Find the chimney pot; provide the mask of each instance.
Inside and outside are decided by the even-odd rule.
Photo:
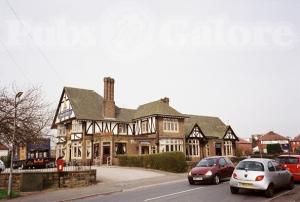
[[[169,98],[167,97],[165,97],[161,99],[161,101],[169,105]]]

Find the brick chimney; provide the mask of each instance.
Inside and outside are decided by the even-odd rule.
[[[167,97],[165,97],[160,100],[168,105],[169,105],[169,98]]]
[[[114,93],[114,79],[110,77],[105,77],[104,80],[104,99],[103,103],[104,109],[104,118],[115,118],[115,110]]]

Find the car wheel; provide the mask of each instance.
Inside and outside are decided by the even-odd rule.
[[[265,192],[265,196],[269,198],[273,196],[274,194],[274,186],[271,184],[270,184]]]
[[[195,183],[193,180],[189,180],[189,184],[192,185],[196,184]]]
[[[294,189],[294,181],[291,177],[290,183],[289,181],[288,189],[290,190]]]
[[[237,194],[239,190],[239,188],[235,187],[230,187],[230,190],[232,194]]]
[[[217,185],[221,182],[220,181],[219,175],[216,174],[213,179],[213,183]]]

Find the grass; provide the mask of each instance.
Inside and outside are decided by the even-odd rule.
[[[0,200],[3,199],[7,199],[7,190],[0,189]],[[20,196],[21,195],[17,192],[12,192],[12,198],[15,198]]]

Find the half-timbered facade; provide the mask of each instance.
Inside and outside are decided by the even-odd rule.
[[[52,128],[57,130],[57,140],[56,152],[57,157],[63,156],[64,160],[69,163],[75,162],[85,164],[90,163],[99,164],[114,163],[116,155],[131,154],[136,154],[143,155],[163,152],[180,151],[186,153],[187,156],[193,159],[197,159],[212,155],[235,155],[235,143],[238,139],[231,127],[225,125],[218,117],[207,117],[182,114],[169,105],[169,99],[165,98],[152,102],[141,105],[136,109],[119,108],[114,101],[114,79],[108,77],[104,79],[104,97],[91,90],[67,87],[63,89],[53,122]]]

